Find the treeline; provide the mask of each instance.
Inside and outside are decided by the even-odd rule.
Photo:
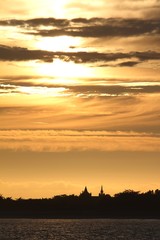
[[[60,195],[52,198],[32,199],[24,199],[20,198],[18,199],[6,198],[0,195],[0,218],[8,218],[47,218],[160,218],[160,191],[158,189],[154,191],[150,191],[143,193],[131,190],[127,190],[123,192],[115,194],[114,196],[103,194],[97,197],[91,196]]]

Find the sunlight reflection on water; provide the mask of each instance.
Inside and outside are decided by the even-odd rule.
[[[63,240],[98,240],[115,240],[119,239],[130,240],[160,240],[160,220],[126,220],[92,219],[79,219],[55,220],[40,219],[36,220],[26,219],[0,219],[0,240]]]

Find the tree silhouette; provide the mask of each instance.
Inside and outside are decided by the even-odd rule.
[[[92,196],[88,191],[86,186],[84,190],[79,196],[73,195],[68,195],[64,194],[56,196],[52,198],[32,199],[24,199],[20,198],[16,199],[12,199],[10,196],[6,198],[0,195],[0,217],[11,218],[19,217],[40,218],[160,218],[160,189],[154,190],[156,191],[150,190],[144,193],[140,193],[139,191],[129,190],[131,189],[115,194],[113,197],[103,192],[103,187],[101,190],[99,196]]]

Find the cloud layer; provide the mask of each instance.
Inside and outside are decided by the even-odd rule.
[[[55,52],[39,50],[30,50],[26,48],[16,47],[12,47],[1,45],[0,48],[0,60],[3,61],[22,61],[39,60],[45,62],[49,62],[47,63],[53,62],[54,59],[60,59],[66,62],[72,61],[75,63],[93,63],[102,62],[106,63],[115,61],[120,60],[125,60],[125,61],[116,65],[112,63],[107,65],[110,66],[130,66],[130,67],[140,63],[143,62],[151,60],[159,61],[160,59],[160,53],[158,52],[153,51],[141,52],[133,52],[125,53],[121,52],[115,53],[111,53],[89,52]],[[133,58],[135,58],[139,61],[132,61]],[[130,60],[131,58],[131,61],[127,61]]]
[[[92,150],[103,151],[159,151],[160,149],[159,138],[159,134],[150,134],[131,132],[123,132],[93,131],[69,131],[60,130],[62,131],[48,130],[1,130],[0,145],[0,150],[10,149],[16,151],[25,151],[56,152],[81,151],[88,151]]]
[[[43,18],[35,18],[37,19],[21,20],[15,19],[5,20],[1,20],[0,23],[1,26],[13,26],[20,27],[25,30],[27,34],[39,35],[44,37],[48,36],[53,37],[67,35],[65,36],[80,37],[86,37],[99,38],[104,37],[108,38],[117,37],[129,37],[143,35],[150,35],[148,34],[156,35],[160,35],[160,19],[137,19],[109,18],[110,19],[104,18],[93,18],[89,19],[85,18],[77,18],[69,20],[67,19]],[[45,29],[45,27],[50,27],[50,29]]]

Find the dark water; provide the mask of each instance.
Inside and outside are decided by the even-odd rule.
[[[115,240],[119,239],[130,240],[160,240],[160,220],[116,220],[102,219],[82,220],[84,219],[76,220],[45,220],[37,219],[39,220],[21,219],[0,219],[0,240],[13,240],[11,239],[20,240],[70,240]]]

